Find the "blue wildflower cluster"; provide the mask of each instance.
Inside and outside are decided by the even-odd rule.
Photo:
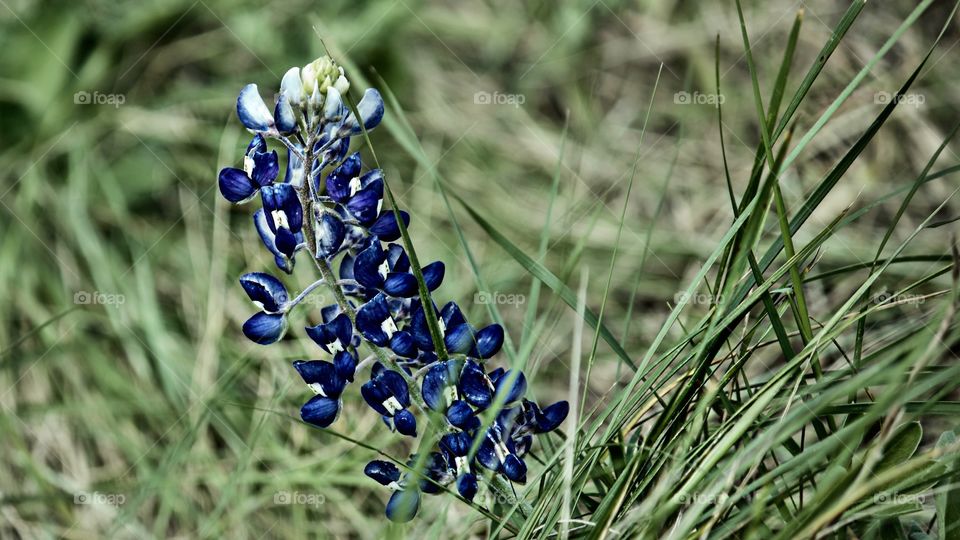
[[[524,373],[486,368],[486,361],[498,353],[505,339],[502,326],[473,327],[454,301],[440,308],[420,292],[420,281],[403,246],[397,243],[410,214],[384,207],[385,181],[381,169],[364,170],[359,152],[348,155],[351,138],[378,126],[385,110],[378,90],[368,88],[354,109],[344,101],[349,85],[342,68],[325,56],[302,68],[292,68],[283,76],[272,113],[253,84],[244,87],[236,103],[239,120],[254,136],[244,155],[242,168],[225,167],[219,174],[220,192],[231,203],[242,204],[259,197],[262,207],[253,214],[254,227],[280,270],[292,274],[298,252],[311,259],[323,277],[292,298],[280,278],[259,271],[241,276],[240,285],[259,310],[242,325],[245,336],[265,346],[280,341],[288,330],[288,314],[320,285],[329,288],[338,302],[321,309],[321,322],[304,330],[327,358],[297,361],[292,365],[315,395],[300,408],[303,421],[325,429],[338,418],[345,389],[369,365],[369,379],[360,386],[360,394],[390,429],[409,437],[418,436],[417,414],[442,430],[438,446],[426,456],[413,455],[403,470],[394,463],[374,459],[365,468],[366,475],[394,491],[386,507],[387,517],[398,522],[412,519],[419,509],[421,493],[435,494],[453,483],[460,495],[471,502],[484,482],[492,483],[498,477],[523,485],[528,471],[523,457],[530,451],[534,435],[555,430],[568,415],[567,401],[542,408],[527,398]],[[443,282],[445,267],[439,260],[420,268],[423,286],[431,293]],[[279,141],[286,149],[285,178],[279,182],[280,165],[277,151],[268,149],[267,140]],[[480,414],[495,406],[499,412],[485,428]],[[357,350],[366,345],[375,354],[361,363]]]

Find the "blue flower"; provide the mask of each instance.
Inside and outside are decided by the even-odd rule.
[[[258,344],[267,345],[275,342],[282,338],[288,328],[285,313],[289,300],[289,296],[283,284],[276,278],[268,274],[256,272],[245,274],[240,278],[241,285],[249,297],[261,310],[246,321],[243,326],[243,332],[250,339]]]
[[[441,438],[440,447],[447,457],[448,461],[453,463],[453,473],[457,479],[457,489],[464,498],[472,501],[478,490],[478,482],[476,474],[472,470],[468,456],[472,443],[472,437],[465,432],[458,432],[445,435]]]
[[[440,328],[444,335],[444,343],[448,352],[455,354],[462,354],[474,358],[489,358],[498,352],[503,343],[504,335],[502,328],[496,323],[482,329],[478,332],[467,322],[456,302],[448,302],[440,312],[438,319]],[[412,314],[410,325],[410,331],[413,336],[418,347],[425,350],[434,350],[433,342],[426,319],[426,311],[419,305]]]
[[[280,246],[277,241],[277,235],[270,227],[266,214],[263,209],[258,209],[254,215],[254,224],[264,246],[273,254],[275,263],[278,268],[289,274],[293,271],[295,261],[294,259],[295,253],[304,247],[304,236],[302,232],[294,233],[294,242],[284,242],[282,245],[285,250],[281,250]],[[297,244],[291,249],[292,243]]]
[[[320,346],[325,351],[329,353],[334,354],[344,350],[353,345],[353,325],[346,314],[340,313],[330,321],[306,328],[305,329],[310,338]]]
[[[361,393],[368,405],[381,415],[388,424],[392,418],[393,428],[402,434],[412,437],[416,436],[416,418],[407,408],[411,405],[409,392],[406,381],[400,373],[386,368],[377,361],[371,371],[371,379],[361,387]]]
[[[378,293],[375,297],[357,310],[355,323],[357,329],[365,339],[377,346],[382,347],[386,346],[397,329],[396,324],[391,314],[386,298],[383,293]]]
[[[302,231],[303,217],[303,211],[296,191],[290,184],[276,184],[261,188],[261,195],[266,224],[275,236],[275,244],[279,251],[291,257],[301,242],[302,237],[297,236]]]
[[[412,298],[418,294],[418,282],[410,270],[409,260],[402,247],[391,243],[385,251],[374,236],[374,241],[350,261],[350,271],[354,279],[362,289],[359,293],[370,295],[380,291],[393,298]],[[429,290],[434,290],[441,284],[445,270],[443,263],[438,261],[422,268],[424,280]]]
[[[513,439],[508,438],[505,432],[507,428],[498,419],[487,431],[477,453],[477,458],[480,463],[490,470],[500,473],[513,482],[522,484],[526,482],[527,467],[521,456],[516,453]]]
[[[341,397],[343,391],[347,384],[353,380],[357,359],[352,352],[343,350],[336,353],[333,363],[321,360],[301,361],[295,361],[293,365],[305,382],[316,395],[301,407],[301,418],[306,422],[324,428],[328,427],[337,417],[342,406]]]
[[[219,172],[218,185],[224,197],[235,204],[250,201],[259,194],[262,205],[252,216],[258,235],[279,269],[292,274],[297,251],[306,250],[327,277],[327,265],[340,276],[337,282],[316,281],[292,301],[280,279],[258,271],[242,275],[240,284],[259,310],[242,325],[245,336],[259,344],[271,344],[283,338],[289,314],[318,285],[331,286],[342,304],[322,307],[320,324],[305,327],[306,334],[328,355],[327,359],[294,361],[294,368],[315,395],[300,408],[302,421],[325,429],[339,417],[345,388],[354,381],[359,367],[357,348],[364,341],[389,357],[372,365],[369,380],[360,386],[361,395],[391,429],[415,438],[418,423],[412,411],[412,394],[423,396],[417,405],[443,416],[448,424],[437,446],[407,463],[409,469],[423,460],[423,474],[415,478],[390,462],[373,460],[363,472],[394,492],[385,508],[389,520],[407,522],[418,513],[422,493],[437,494],[453,483],[462,497],[472,501],[479,490],[479,467],[486,467],[514,482],[525,483],[527,470],[523,457],[530,451],[534,435],[557,429],[570,411],[565,401],[543,408],[526,398],[526,376],[500,368],[485,372],[484,361],[496,355],[505,341],[505,330],[497,324],[474,328],[454,301],[439,309],[430,298],[419,299],[420,287],[405,249],[396,243],[412,218],[409,213],[384,206],[386,186],[382,169],[365,169],[359,153],[348,155],[351,139],[380,125],[384,111],[383,99],[376,89],[367,89],[355,108],[346,106],[349,84],[342,68],[326,56],[303,67],[286,70],[272,108],[262,99],[255,83],[242,88],[236,104],[241,124],[255,134],[244,155],[242,168],[227,167]],[[421,268],[425,287],[431,293],[442,283],[446,267],[439,260]],[[277,152],[268,150],[268,137],[287,147],[284,181],[276,182],[280,169]],[[433,343],[428,316],[436,319],[448,357],[441,361]],[[503,405],[492,424],[483,430],[479,415],[497,402]],[[469,453],[475,439],[480,443],[476,457]],[[410,386],[422,374],[421,392]]]
[[[315,228],[316,244],[316,248],[315,253],[318,258],[331,259],[340,252],[346,238],[347,229],[341,218],[332,212],[318,209],[319,215],[316,220]]]
[[[261,135],[257,133],[248,146],[244,159],[244,165],[243,169],[228,167],[221,170],[219,174],[219,188],[223,196],[229,201],[236,204],[242,204],[252,199],[262,187],[272,184],[275,180],[279,172],[278,157],[276,151],[268,152],[266,142]]]
[[[241,91],[237,100],[237,110],[238,116],[242,124],[249,130],[257,133],[275,131],[275,123],[272,115],[260,95],[256,84],[248,84]]]

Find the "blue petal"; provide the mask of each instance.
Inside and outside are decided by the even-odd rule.
[[[439,362],[429,368],[424,376],[421,389],[424,400],[428,407],[433,410],[442,412],[446,410],[449,405],[447,394],[452,387],[456,384],[456,373],[454,363],[450,362]]]
[[[389,244],[387,251],[387,259],[389,262],[389,267],[395,272],[409,272],[410,268],[409,259],[404,250],[399,244]]]
[[[258,187],[246,174],[243,170],[232,168],[225,168],[220,171],[218,182],[221,194],[229,201],[236,204],[242,204],[252,199],[257,193]]]
[[[477,332],[476,337],[476,352],[478,357],[482,359],[488,359],[495,355],[499,352],[504,340],[504,329],[498,324],[491,324]]]
[[[459,307],[455,302],[451,301],[444,305],[440,315],[444,323],[445,328],[450,329],[455,328],[467,322]]]
[[[326,397],[333,398],[339,398],[346,384],[345,380],[340,374],[334,364],[326,361],[314,360],[309,361],[297,361],[293,363],[294,368],[298,371],[305,383],[312,386],[315,390],[320,389],[319,394]]]
[[[256,133],[248,145],[245,155],[250,156],[260,153],[265,153],[268,149],[266,139],[260,133]]]
[[[433,291],[441,285],[445,272],[445,264],[439,260],[422,268],[422,272],[425,284],[429,291]]]
[[[467,456],[472,445],[472,439],[470,435],[462,431],[445,435],[441,438],[440,447],[450,455],[456,457]]]
[[[374,223],[380,211],[382,203],[382,194],[377,193],[375,189],[368,188],[360,191],[347,202],[346,207],[352,216],[364,226],[368,227]]]
[[[426,320],[426,311],[419,305],[412,313],[409,329],[418,347],[423,350],[431,351],[435,348],[432,339]],[[436,312],[434,307],[434,314]]]
[[[360,116],[363,126],[366,130],[371,130],[377,126],[381,122],[384,112],[384,104],[380,94],[376,89],[370,88],[365,91],[363,98],[357,105],[357,110]],[[351,112],[341,129],[340,133],[345,134],[356,135],[362,132],[361,128],[354,115]]]
[[[478,490],[478,486],[477,477],[472,473],[464,473],[457,480],[457,489],[461,496],[470,501],[472,501]]]
[[[377,375],[378,380],[387,390],[404,408],[410,406],[409,390],[405,379],[397,371],[387,369]]]
[[[522,372],[518,372],[514,381],[509,389],[506,388],[507,383],[513,378],[513,370],[508,370],[496,383],[496,393],[498,397],[502,394],[507,395],[504,403],[509,405],[518,401],[523,397],[526,391],[526,381],[525,376]]]
[[[248,84],[241,91],[238,97],[237,104],[237,108],[238,116],[242,124],[247,128],[254,131],[267,131],[273,126],[274,122],[269,110],[260,95],[256,84]]]
[[[341,261],[339,271],[339,277],[343,280],[355,280],[354,265],[355,260],[354,256],[347,253]]]
[[[356,327],[365,339],[380,347],[386,346],[396,327],[391,317],[387,303],[384,295],[380,292],[376,297],[359,308],[356,314]]]
[[[285,228],[294,233],[299,232],[302,226],[303,211],[295,188],[288,184],[275,184],[277,185],[266,186],[261,189],[261,196],[268,223],[274,232],[279,228]]]
[[[504,460],[502,469],[505,476],[513,482],[523,484],[526,482],[526,475],[527,469],[525,463],[518,457],[516,455],[510,454]]]
[[[274,343],[283,337],[287,329],[287,324],[286,317],[281,314],[270,314],[259,312],[247,320],[244,324],[242,329],[244,334],[253,342],[263,345],[268,345]]]
[[[326,185],[326,194],[339,203],[345,203],[353,194],[350,183],[352,179],[358,176],[361,168],[361,161],[359,152],[356,152],[346,159],[327,176]]]
[[[251,173],[252,180],[258,185],[262,187],[272,184],[276,178],[279,172],[279,161],[276,151],[255,153],[252,158],[253,162],[253,167]]]
[[[384,407],[383,402],[390,397],[389,392],[384,385],[375,380],[371,380],[361,385],[361,394],[367,404],[379,414],[383,416],[389,416],[386,408]]]
[[[401,231],[398,225],[395,213],[391,210],[385,210],[380,215],[369,229],[370,233],[378,236],[382,241],[389,242],[399,239],[401,236]],[[410,216],[408,212],[404,211],[399,211],[403,220],[404,227],[408,227],[410,222]]]
[[[287,257],[292,257],[299,245],[303,240],[301,232],[295,233],[284,227],[278,227],[276,231],[275,242],[277,249]]]
[[[240,283],[250,299],[264,311],[268,313],[276,313],[282,311],[289,299],[288,293],[281,281],[271,275],[260,272],[243,274],[240,278]]]
[[[301,418],[306,422],[319,427],[325,428],[332,424],[337,418],[340,408],[340,403],[338,399],[333,399],[317,395],[312,398],[305,404],[301,408]]]
[[[394,417],[394,425],[399,433],[412,437],[416,437],[416,418],[409,410],[401,410]]]
[[[500,468],[500,462],[496,454],[493,443],[489,438],[485,437],[477,452],[477,460],[485,467],[493,471],[498,471]]]
[[[407,273],[390,273],[384,282],[383,289],[388,295],[398,298],[409,298],[417,295],[418,289],[418,284],[415,277],[411,274]]]
[[[346,231],[343,223],[337,216],[325,211],[318,221],[316,235],[316,241],[317,257],[328,258],[336,254],[340,248],[344,240]]]
[[[332,304],[321,308],[321,317],[325,324],[331,322],[342,313],[340,306],[337,304]]]
[[[353,270],[354,278],[362,287],[379,289],[384,285],[385,275],[385,256],[381,248],[378,243],[373,243],[369,247],[358,254],[354,260],[353,265]]]
[[[292,133],[297,127],[296,117],[292,106],[286,94],[282,90],[276,104],[274,114],[276,121],[276,128],[281,133]]]
[[[473,361],[467,361],[461,373],[459,388],[466,401],[472,405],[483,409],[489,406],[493,395],[490,382],[479,365]]]
[[[265,247],[274,255],[275,261],[278,267],[288,274],[292,273],[294,266],[294,262],[293,258],[280,251],[276,244],[276,235],[271,231],[267,222],[265,214],[262,209],[258,209],[253,216],[255,227]]]
[[[355,355],[347,351],[341,351],[335,355],[334,360],[335,368],[338,376],[344,380],[353,382],[357,364],[357,359]]]
[[[389,520],[400,523],[408,522],[414,518],[418,512],[420,504],[420,492],[416,489],[407,489],[407,490],[394,492],[386,506],[386,514]]]
[[[552,431],[558,427],[564,421],[568,414],[569,410],[569,405],[567,401],[560,401],[545,408],[536,415],[537,431],[541,433]]]
[[[480,422],[473,410],[465,401],[458,400],[453,403],[447,411],[446,416],[451,425],[464,430],[472,430],[480,427]]]
[[[382,485],[387,486],[394,482],[399,482],[401,473],[398,467],[393,463],[381,460],[372,460],[365,466],[364,473],[368,476]]]
[[[461,324],[452,329],[448,328],[447,332],[444,339],[446,347],[450,353],[465,354],[471,351],[474,346],[474,329],[468,324]]]
[[[305,330],[309,337],[325,351],[329,353],[335,353],[344,350],[351,344],[352,332],[352,325],[347,314],[341,313],[327,323],[322,323],[312,327],[306,327]]]
[[[392,351],[398,355],[405,358],[416,358],[418,351],[412,336],[409,332],[401,330],[397,332],[391,337],[389,346]]]

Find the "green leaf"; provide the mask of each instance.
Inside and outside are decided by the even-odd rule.
[[[890,440],[884,449],[883,455],[881,459],[877,464],[875,468],[876,472],[881,471],[900,464],[912,457],[916,451],[922,439],[922,428],[919,422],[913,422],[902,425],[891,437]]]

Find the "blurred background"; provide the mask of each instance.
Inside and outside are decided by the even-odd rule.
[[[529,274],[494,243],[455,200],[450,202],[486,288],[479,288],[437,185],[438,178],[528,253],[536,255],[545,227],[547,244],[539,260],[575,290],[582,267],[589,271],[587,306],[599,311],[621,218],[626,216],[603,319],[632,356],[640,356],[677,298],[731,222],[715,104],[722,103],[724,138],[734,190],[744,190],[760,135],[734,2],[579,0],[550,1],[338,0],[263,3],[219,0],[0,0],[0,300],[0,537],[286,537],[481,536],[487,528],[483,517],[447,497],[428,498],[419,519],[403,530],[381,517],[388,493],[361,474],[373,453],[299,423],[298,406],[309,397],[289,363],[318,353],[296,325],[281,347],[263,348],[244,340],[239,328],[253,309],[237,283],[239,274],[273,267],[250,225],[251,208],[226,204],[215,187],[219,167],[236,165],[249,138],[234,115],[236,94],[251,81],[269,98],[287,67],[304,65],[327,50],[347,67],[355,93],[370,84],[394,93],[403,111],[388,109],[388,120],[371,137],[401,205],[412,212],[411,232],[421,260],[445,260],[448,275],[438,297],[456,300],[477,323],[489,321],[488,302],[497,302],[513,340],[527,339],[532,393],[547,402],[565,397],[574,313],[545,289],[537,300],[534,324],[524,316],[531,298]],[[958,29],[953,26],[902,106],[809,223],[814,233],[849,206],[879,197],[915,177],[957,117],[959,70],[955,60]],[[921,59],[953,5],[937,1],[874,69],[782,181],[788,207],[801,199],[868,125]],[[803,22],[789,96],[848,5],[836,0],[744,2],[764,96],[768,97],[794,17],[803,9]],[[906,0],[869,3],[799,112],[799,128],[805,131],[904,20],[915,4]],[[871,260],[896,201],[843,230],[821,254],[824,268]],[[400,455],[405,447],[352,392],[335,431]],[[924,187],[893,241],[957,189],[955,178]],[[586,403],[601,401],[619,376],[613,353],[601,342]],[[403,113],[434,166],[426,168],[393,136]],[[910,249],[945,252],[950,226],[922,233]],[[814,307],[827,304],[835,281],[809,291]],[[719,35],[721,89],[716,94],[713,59]],[[312,282],[309,271],[299,271],[287,283]],[[635,159],[637,177],[628,201],[626,189]],[[948,146],[941,161],[953,165],[958,158]],[[957,216],[958,204],[950,202],[943,217]],[[549,211],[553,176],[558,192]]]

